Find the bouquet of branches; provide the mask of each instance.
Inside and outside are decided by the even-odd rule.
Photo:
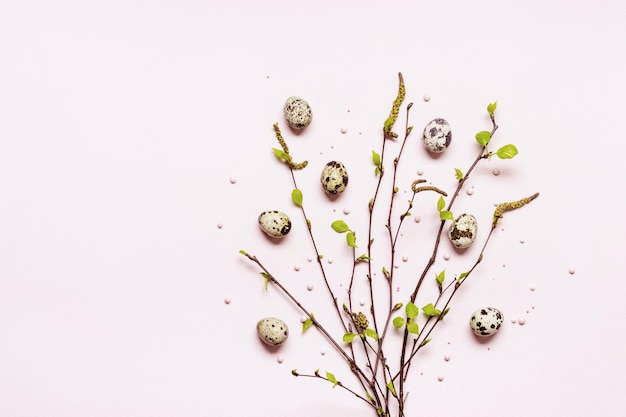
[[[407,384],[412,364],[431,339],[434,331],[449,313],[452,300],[476,271],[504,213],[522,207],[538,197],[537,193],[516,201],[499,203],[495,208],[489,230],[481,242],[477,242],[477,222],[472,214],[452,215],[455,201],[479,162],[492,158],[510,159],[517,155],[518,149],[510,143],[491,151],[492,140],[498,128],[496,121],[496,102],[488,104],[487,110],[491,124],[490,129],[478,132],[475,137],[479,148],[476,156],[465,171],[455,168],[456,188],[448,192],[420,179],[411,181],[411,197],[400,206],[398,202],[400,181],[398,168],[413,127],[409,122],[412,103],[404,106],[406,92],[403,77],[400,72],[398,91],[388,116],[382,125],[380,150],[370,152],[375,176],[373,193],[367,204],[368,220],[364,249],[359,249],[356,232],[343,220],[335,220],[329,227],[336,233],[345,235],[345,242],[350,249],[352,268],[341,293],[333,289],[319,251],[314,228],[305,208],[302,191],[298,186],[297,173],[307,167],[308,162],[295,162],[277,122],[273,127],[280,148],[273,148],[274,155],[289,171],[293,185],[291,192],[292,201],[304,218],[321,277],[337,322],[332,325],[341,327],[341,333],[333,334],[328,323],[321,322],[272,271],[272,266],[243,249],[239,252],[259,268],[266,285],[270,284],[283,293],[303,314],[302,332],[313,328],[319,331],[345,363],[347,369],[352,376],[351,381],[339,380],[332,372],[316,370],[306,374],[295,369],[290,372],[296,377],[316,378],[341,389],[368,405],[376,416],[404,416],[407,404]],[[397,248],[402,228],[421,195],[436,193],[439,225],[432,241],[432,250],[423,269],[414,276],[412,292],[400,295],[394,291]],[[475,244],[481,245],[477,257],[469,262],[466,269],[452,278],[445,276],[445,271],[430,273],[445,234],[453,245],[461,250]],[[429,152],[442,153],[451,143],[450,125],[439,117],[427,124],[420,139]],[[503,319],[502,314],[495,307],[477,310],[470,320],[471,329],[480,337],[488,337],[498,331]],[[349,179],[343,163],[331,161],[323,169],[320,182],[327,193],[340,194],[346,187]],[[261,213],[258,220],[262,230],[273,238],[280,239],[289,233],[292,225],[288,215],[275,210]],[[307,101],[292,96],[285,105],[286,122],[294,129],[304,129],[311,121],[312,113]],[[287,339],[289,329],[282,320],[269,317],[258,322],[257,330],[262,340],[270,345],[279,345]],[[369,298],[369,311],[360,311],[354,299],[353,290],[356,285],[365,285]],[[419,308],[417,301],[426,283],[437,286],[435,299]],[[374,241],[374,221],[379,218],[385,218],[386,239]],[[406,123],[402,129],[393,130],[401,112],[406,113]],[[389,156],[388,145],[390,141],[399,142],[397,154]],[[382,264],[378,275],[374,260]],[[434,283],[426,278],[434,274]],[[387,342],[393,335],[396,343]]]

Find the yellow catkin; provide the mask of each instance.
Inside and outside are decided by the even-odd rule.
[[[448,196],[446,192],[436,187],[432,186],[422,186],[418,187],[417,184],[422,183],[427,181],[423,180],[417,180],[412,183],[411,189],[412,188],[413,193],[418,193],[422,191],[433,191],[438,193],[444,196]]]
[[[402,74],[398,72],[399,80],[399,84],[398,93],[396,99],[395,99],[389,116],[385,123],[384,128],[385,133],[390,133],[391,129],[398,118],[400,107],[405,98],[406,93],[405,86]]]
[[[539,196],[539,193],[536,193],[528,197],[524,198],[517,201],[511,202],[507,202],[499,204],[496,208],[494,212],[493,223],[491,224],[495,227],[499,219],[503,217],[503,213],[505,212],[514,210],[528,204]]]
[[[366,329],[367,329],[369,323],[367,317],[361,312],[357,313],[359,314],[352,313],[353,318],[356,326],[360,332],[361,332]]]
[[[273,126],[276,136],[277,139],[283,150],[286,154],[289,154],[289,149],[283,137],[282,136],[280,129],[277,123],[276,122]]]

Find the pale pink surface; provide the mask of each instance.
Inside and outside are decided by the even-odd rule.
[[[516,143],[521,153],[511,161],[493,160],[481,166],[470,181],[474,194],[461,194],[455,211],[473,210],[482,225],[489,223],[493,203],[539,192],[542,196],[530,206],[506,216],[471,284],[466,286],[412,374],[409,415],[468,416],[621,415],[625,408],[622,379],[626,364],[623,353],[624,235],[623,138],[626,4],[607,0],[577,5],[565,1],[495,2],[315,2],[253,1],[4,2],[0,8],[0,415],[7,416],[339,416],[373,415],[351,395],[314,380],[293,379],[292,367],[308,373],[318,368],[349,381],[348,371],[315,330],[300,335],[300,314],[273,287],[266,293],[257,269],[237,253],[244,248],[264,259],[320,318],[333,319],[314,263],[302,220],[290,202],[291,179],[269,151],[275,144],[271,123],[282,122],[282,103],[290,94],[306,98],[313,108],[314,122],[299,137],[285,131],[296,159],[309,159],[311,166],[298,177],[334,281],[344,280],[350,266],[343,241],[325,225],[341,217],[365,237],[365,209],[374,181],[369,153],[380,146],[380,129],[395,93],[398,70],[405,75],[415,131],[401,168],[408,182],[423,168],[424,177],[449,190],[454,184],[453,167],[465,170],[476,152],[474,133],[489,127],[485,104],[498,99],[498,144]],[[407,290],[430,253],[435,198],[429,198],[413,211],[422,222],[408,222],[398,261]],[[417,141],[421,128],[434,117],[444,117],[453,125],[453,145],[440,159],[429,158]],[[325,198],[318,183],[318,168],[331,159],[343,160],[352,176],[347,191],[334,203]],[[500,308],[506,316],[502,331],[487,342],[476,341],[467,324],[470,312],[486,304]],[[274,245],[260,233],[255,218],[265,209],[290,210],[295,228],[285,241]],[[276,315],[292,327],[289,341],[277,351],[266,349],[254,332],[259,318]],[[433,274],[445,268],[449,276],[464,270],[477,252],[460,255],[444,241]]]

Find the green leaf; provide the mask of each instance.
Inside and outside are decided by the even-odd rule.
[[[265,281],[264,285],[266,293],[268,290],[268,285],[271,280],[271,276],[267,273],[263,271],[259,273],[265,278]]]
[[[440,196],[437,203],[437,209],[440,213],[442,211],[445,206],[445,201],[443,197],[444,196]]]
[[[388,270],[383,265],[382,270],[382,272],[386,279],[389,279],[390,278],[390,274]]]
[[[382,415],[381,416],[384,414],[384,410],[383,409],[379,407],[376,411],[377,411],[378,415]]]
[[[371,394],[367,391],[365,393],[367,398],[371,401],[369,402],[375,403],[375,401]]]
[[[475,136],[477,141],[481,146],[485,146],[490,142],[491,138],[491,132],[487,131],[479,131]]]
[[[379,338],[379,337],[375,330],[371,329],[372,328],[369,328],[365,329],[365,335],[375,340],[378,340]]]
[[[292,159],[290,155],[286,153],[282,150],[276,148],[272,148],[272,149],[274,153],[278,158],[287,162],[290,162]]]
[[[346,234],[346,238],[348,246],[355,248],[357,248],[356,243],[356,237],[354,232],[350,231]]]
[[[497,156],[502,159],[510,159],[517,155],[518,154],[518,150],[515,146],[511,144],[507,144],[497,150],[496,153]]]
[[[443,319],[448,313],[450,309],[450,307],[446,307],[441,314],[441,318]]]
[[[432,303],[430,303],[425,306],[422,309],[427,316],[431,317],[437,315],[437,311]]]
[[[239,253],[245,256],[247,256],[247,252],[243,250],[240,250]]]
[[[419,333],[419,327],[417,323],[413,321],[411,321],[407,323],[407,330],[409,333],[418,335]]]
[[[406,315],[408,319],[413,319],[418,316],[419,312],[419,308],[412,302],[409,301],[406,305],[405,309]]]
[[[457,279],[457,280],[460,284],[469,274],[469,272],[464,272],[462,273],[461,273]]]
[[[487,106],[487,110],[490,115],[493,115],[494,111],[495,112],[497,105],[497,101],[493,103],[491,103]]]
[[[362,255],[360,255],[356,260],[356,262],[367,262],[371,260],[371,258],[364,254]]]
[[[313,323],[312,319],[308,319],[303,323],[302,328],[302,333],[303,333],[313,325]]]
[[[343,335],[343,341],[347,343],[352,343],[356,335],[356,334],[352,332],[349,332]]]
[[[350,230],[349,226],[342,220],[335,220],[331,225],[332,228],[338,233],[342,233],[346,232]]]
[[[397,396],[394,385],[392,380],[390,380],[386,385],[387,387],[394,397],[396,397]]]
[[[455,167],[456,179],[458,180],[462,180],[464,175],[463,176],[463,172],[460,169],[456,168]]]
[[[429,343],[432,339],[430,338],[428,338],[424,340],[420,345],[420,346],[424,346]]]
[[[393,319],[393,323],[392,321],[394,327],[399,329],[400,328],[404,326],[405,320],[403,317],[398,316]]]
[[[338,386],[338,382],[336,378],[332,373],[328,372],[326,372],[326,376],[327,380],[333,383],[333,389],[337,384]]]
[[[443,220],[449,220],[453,221],[454,219],[453,213],[450,211],[441,211],[440,214],[440,219]]]
[[[377,152],[373,151],[372,152],[372,159],[375,166],[380,166],[381,164],[381,158],[379,154]]]
[[[445,279],[445,270],[442,271],[442,272],[436,275],[436,281],[438,285],[440,291],[441,291],[443,283]]]
[[[298,207],[302,207],[303,198],[301,190],[297,189],[294,189],[291,194],[292,200]]]

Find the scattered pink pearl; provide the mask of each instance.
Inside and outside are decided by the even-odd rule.
[[[219,222],[218,224],[217,222],[217,227],[218,229],[222,229],[223,227],[223,223]]]
[[[431,100],[431,96],[429,94],[425,94],[423,97],[423,99],[425,102],[429,102]]]
[[[511,319],[511,323],[515,324],[517,321],[516,319]]]
[[[524,325],[526,322],[525,318],[521,317],[518,319],[518,323],[521,325]]]
[[[303,323],[307,321],[308,319],[309,318],[305,315],[302,315],[300,318],[301,323]]]
[[[231,177],[230,179],[230,183],[233,184],[235,184],[237,182],[237,178],[235,177]]]
[[[360,300],[359,303],[362,307],[363,306],[365,305],[365,301],[364,300]]]
[[[308,286],[307,284],[307,289],[308,291],[312,291],[314,288],[315,287],[311,284],[309,284]]]
[[[322,356],[326,355],[326,351],[325,350],[321,350],[320,353]]]
[[[496,176],[500,175],[501,172],[500,171],[498,168],[494,168],[492,172],[493,175]]]
[[[415,216],[414,219],[415,222],[418,223],[422,220],[421,219],[420,216]]]
[[[333,259],[332,258],[328,258],[327,262],[330,264],[334,263],[333,262]]]
[[[441,382],[445,379],[444,378],[442,375],[439,375],[437,378],[438,381]]]
[[[280,364],[282,364],[284,360],[282,356],[280,356],[277,358],[277,362]]]
[[[574,268],[570,268],[569,270],[569,274],[573,275],[574,273],[575,275],[575,270]]]
[[[300,271],[301,268],[300,265],[295,265],[294,268],[295,271]]]
[[[399,265],[398,264],[394,264],[394,268],[397,269],[399,268]]]
[[[445,260],[449,260],[451,257],[450,253],[446,253],[448,252],[444,253],[443,258]]]
[[[445,355],[444,358],[445,361],[450,361],[451,358],[450,355]]]
[[[347,128],[343,127],[340,129],[340,130],[342,134],[346,134],[347,132]]]
[[[424,173],[423,169],[418,169],[417,174],[420,175],[420,176],[424,174]]]
[[[229,304],[231,303],[231,299],[227,297],[227,298],[224,299],[224,303],[228,305]]]
[[[310,262],[312,262],[313,258],[311,257],[307,257],[307,261]]]
[[[520,239],[520,243],[524,244],[525,242],[525,238],[523,237],[521,238]]]
[[[473,195],[474,193],[474,188],[473,186],[469,188],[466,191],[467,195]]]
[[[402,257],[402,261],[405,262],[409,261],[408,260],[408,255],[407,257],[406,255]]]
[[[350,209],[348,208],[344,208],[343,211],[344,214],[347,215],[350,213]]]
[[[530,288],[531,291],[535,291],[536,288],[535,285],[531,285]]]

